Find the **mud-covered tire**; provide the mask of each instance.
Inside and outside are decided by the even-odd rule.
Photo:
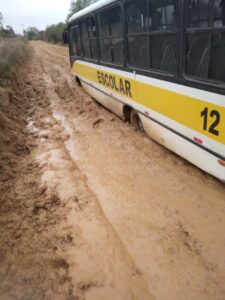
[[[138,114],[135,110],[131,110],[130,115],[130,124],[138,131],[139,131],[143,132],[144,130],[142,122]]]

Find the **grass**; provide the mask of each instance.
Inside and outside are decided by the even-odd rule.
[[[9,39],[0,40],[0,85],[5,85],[5,84],[10,78],[13,72],[16,68],[19,65],[23,63],[28,56],[29,54],[29,46],[26,40],[22,38],[7,38]]]

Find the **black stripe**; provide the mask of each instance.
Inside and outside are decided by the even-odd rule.
[[[181,137],[187,141],[204,150],[217,158],[218,158],[225,161],[225,157],[209,149],[202,145],[197,143],[193,140],[187,137],[173,129],[164,124],[157,120],[149,116],[147,116],[143,113],[140,111],[138,111],[140,114],[154,122],[168,130]],[[125,104],[125,103],[115,96],[105,92],[89,83],[86,81],[80,78],[81,81],[97,90],[102,93],[108,96],[109,96],[123,104]]]

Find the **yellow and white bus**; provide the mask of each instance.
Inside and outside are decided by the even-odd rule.
[[[104,106],[126,121],[130,122],[140,129],[144,129],[150,137],[202,169],[225,182],[225,0],[101,0],[73,15],[69,21],[68,30],[70,57],[73,72],[78,82],[87,90],[89,94]]]

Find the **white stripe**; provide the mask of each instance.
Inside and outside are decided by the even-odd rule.
[[[103,7],[111,3],[116,2],[116,0],[101,0],[87,7],[76,13],[69,19],[69,23],[81,17],[86,15]]]
[[[124,77],[134,80],[138,82],[157,87],[173,92],[196,99],[213,104],[223,107],[225,107],[225,96],[211,92],[206,91],[178,84],[173,83],[163,80],[161,80],[141,75],[136,75],[133,73],[124,71],[103,66],[87,62],[81,61],[76,61],[76,63],[95,68],[107,72]]]

